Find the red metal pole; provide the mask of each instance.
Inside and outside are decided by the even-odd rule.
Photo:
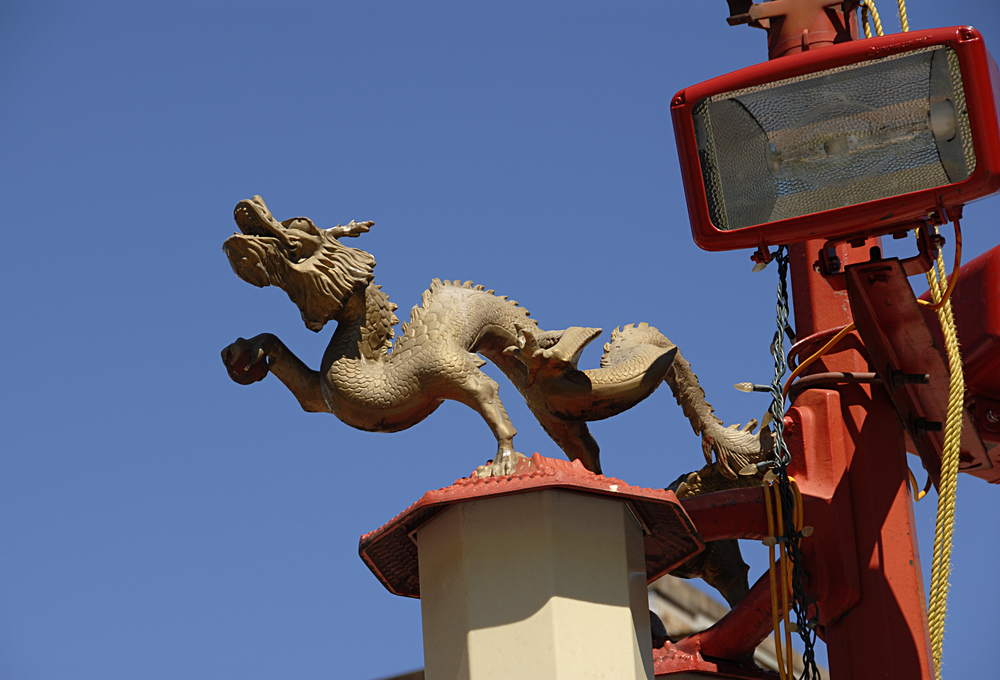
[[[882,386],[854,385],[835,391],[811,390],[801,394],[789,412],[789,445],[793,455],[789,469],[804,494],[827,501],[827,509],[816,517],[816,534],[803,542],[803,559],[810,576],[810,589],[817,598],[822,636],[827,643],[831,676],[835,680],[879,678],[931,678],[930,649],[925,601],[908,480],[904,433],[894,408]],[[816,266],[825,241],[812,240],[790,246],[790,272],[796,332],[800,338],[827,333],[852,323],[853,316],[844,276],[824,277]],[[770,58],[807,49],[815,49],[858,36],[852,12],[842,13],[845,3],[835,6],[825,0],[784,0],[757,5],[757,11],[772,15],[767,22]],[[807,369],[806,373],[872,371],[857,334]],[[841,267],[869,261],[869,248],[879,243],[872,238],[860,249],[838,244],[836,255]]]
[[[829,498],[831,513],[823,513],[828,520],[817,524],[814,536],[802,542],[804,563],[811,575],[810,588],[818,597],[821,631],[828,647],[831,677],[835,680],[878,678],[931,678],[930,650],[924,594],[909,490],[903,428],[882,386],[852,385],[838,391],[810,390],[798,398],[790,412],[789,442],[793,457],[788,472],[796,478],[804,494]],[[824,241],[809,241],[791,246],[790,266],[796,329],[800,338],[841,327],[853,321],[847,292],[813,269]],[[817,361],[807,372],[842,371],[872,371],[856,340]],[[842,560],[846,550],[855,554],[857,579],[842,576],[841,583],[820,583],[816,576],[838,572],[826,562]],[[837,247],[841,266],[868,261],[871,242],[863,248]],[[829,520],[853,518],[853,547],[850,533]]]

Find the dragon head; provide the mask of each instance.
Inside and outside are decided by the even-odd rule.
[[[273,216],[260,196],[238,202],[234,212],[234,218],[240,230],[225,241],[223,247],[233,270],[241,279],[259,287],[273,285],[283,289],[299,308],[305,325],[311,330],[319,332],[327,322],[336,318],[351,295],[367,286],[373,279],[374,258],[367,252],[342,245],[337,239],[344,237],[356,237],[369,230],[373,222],[352,222],[327,229],[318,228],[309,218],[300,217],[278,222]]]

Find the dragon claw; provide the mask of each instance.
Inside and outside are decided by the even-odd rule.
[[[239,384],[248,385],[261,380],[268,374],[267,354],[261,345],[239,338],[237,341],[226,347],[221,354],[223,362],[231,379]]]
[[[520,460],[527,458],[524,454],[508,449],[504,448],[493,460],[489,461],[484,465],[478,466],[472,476],[476,478],[501,477],[507,476],[515,474],[517,468]]]

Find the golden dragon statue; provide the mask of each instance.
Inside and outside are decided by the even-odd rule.
[[[222,246],[236,275],[257,287],[275,285],[286,292],[310,330],[318,332],[331,320],[338,323],[317,371],[309,367],[271,333],[247,339],[240,338],[224,349],[221,356],[232,380],[247,385],[273,374],[286,385],[306,412],[331,412],[349,426],[368,431],[391,432],[409,428],[430,415],[445,399],[461,402],[482,415],[498,442],[493,460],[475,470],[479,476],[513,474],[520,456],[514,449],[515,430],[499,397],[497,383],[480,370],[487,359],[496,364],[518,390],[545,431],[571,459],[579,459],[590,471],[601,473],[599,448],[586,423],[610,417],[635,406],[665,381],[702,442],[708,468],[679,479],[674,488],[680,497],[727,486],[761,483],[735,473],[767,457],[772,445],[767,427],[754,434],[753,427],[723,427],[689,365],[674,344],[646,322],[614,329],[597,369],[581,370],[576,365],[585,346],[601,334],[600,328],[573,327],[557,331],[544,331],[522,306],[470,282],[433,280],[394,343],[397,307],[373,280],[375,260],[369,253],[340,243],[369,231],[373,222],[354,222],[322,230],[306,217],[276,221],[260,196],[238,202],[233,215],[239,229]]]

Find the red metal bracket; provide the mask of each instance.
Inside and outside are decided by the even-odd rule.
[[[873,369],[882,380],[910,438],[935,484],[939,483],[944,437],[942,429],[948,408],[949,369],[918,304],[901,263],[896,258],[846,267],[847,287],[857,329],[866,347]],[[962,459],[960,471],[989,471],[993,466],[971,418],[965,413],[961,443]],[[926,382],[918,381],[914,376],[927,376]]]

